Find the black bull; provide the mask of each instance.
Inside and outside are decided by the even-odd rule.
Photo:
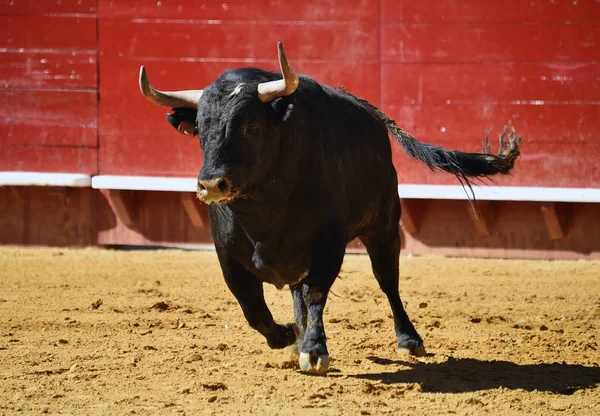
[[[420,356],[425,354],[423,342],[404,310],[398,291],[400,240],[398,225],[401,213],[396,177],[388,131],[411,157],[423,161],[432,169],[450,172],[468,186],[468,178],[509,173],[519,153],[519,138],[505,128],[498,155],[449,151],[417,141],[371,104],[343,90],[323,85],[308,77],[295,75],[279,44],[281,74],[250,68],[228,70],[204,90],[161,92],[150,86],[143,67],[140,74],[140,88],[149,101],[175,110],[166,119],[181,132],[199,135],[203,156],[203,165],[198,178],[198,197],[209,204],[208,210],[215,247],[226,283],[238,301],[249,324],[263,335],[272,349],[293,345],[302,370],[320,373],[328,371],[329,359],[323,322],[323,312],[329,291],[340,270],[347,242],[358,237],[367,249],[375,277],[391,305],[399,350]],[[264,301],[263,282],[282,287],[289,284],[294,304],[295,323],[277,324]]]

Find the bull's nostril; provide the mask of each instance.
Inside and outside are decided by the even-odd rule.
[[[201,183],[198,184],[198,189],[201,191],[206,190],[206,187]]]
[[[222,192],[225,192],[228,188],[229,187],[227,181],[223,179],[224,180],[219,181],[218,185],[217,185],[219,190]]]

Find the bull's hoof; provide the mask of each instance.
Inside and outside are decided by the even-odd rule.
[[[405,333],[398,336],[397,340],[398,350],[400,354],[405,355],[410,355],[418,357],[422,357],[426,356],[426,352],[421,339],[418,334],[407,334]]]
[[[296,341],[300,333],[299,329],[296,323],[287,323],[285,324],[276,324],[275,330],[274,330],[269,334],[267,336],[267,343],[271,349],[281,349],[294,344]]]
[[[297,343],[296,343],[289,346],[284,349],[284,353],[287,359],[291,361],[295,361],[299,360],[300,351],[301,347],[302,346]]]
[[[320,374],[324,374],[328,371],[329,365],[329,358],[328,354],[312,355],[306,352],[301,352],[299,356],[299,365],[301,370],[305,372]]]
[[[414,346],[408,347],[400,347],[398,348],[398,352],[402,355],[411,355],[417,357],[422,357],[426,356],[426,351],[423,345],[419,344]]]

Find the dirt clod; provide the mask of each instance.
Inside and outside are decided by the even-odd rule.
[[[165,311],[169,309],[169,305],[165,302],[161,301],[162,302],[158,302],[149,307],[148,309],[152,310]]]
[[[227,386],[223,383],[219,382],[215,383],[210,383],[202,384],[202,386],[204,389],[213,391],[218,390],[227,390]]]

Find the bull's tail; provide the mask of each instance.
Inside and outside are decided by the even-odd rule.
[[[500,147],[497,155],[491,153],[488,137],[491,129],[486,132],[482,141],[482,153],[472,153],[446,150],[440,147],[419,142],[411,135],[398,126],[394,121],[376,107],[365,100],[358,98],[361,102],[369,107],[382,121],[390,133],[403,148],[411,158],[422,161],[433,171],[444,171],[454,174],[463,185],[470,187],[469,177],[485,177],[497,174],[509,174],[514,165],[516,158],[520,155],[519,147],[522,137],[516,135],[514,129],[510,126],[505,126],[504,130],[500,137]]]
[[[447,151],[440,147],[419,142],[411,135],[396,125],[394,121],[383,114],[382,120],[393,137],[399,142],[410,157],[424,162],[433,171],[441,170],[454,174],[461,180],[468,182],[468,177],[484,177],[497,174],[509,174],[514,165],[516,158],[520,155],[519,146],[522,136],[516,136],[513,127],[505,126],[503,132],[500,136],[500,147],[497,155],[491,153],[488,138],[491,128],[486,132],[482,140],[483,153],[475,153],[455,151]]]

